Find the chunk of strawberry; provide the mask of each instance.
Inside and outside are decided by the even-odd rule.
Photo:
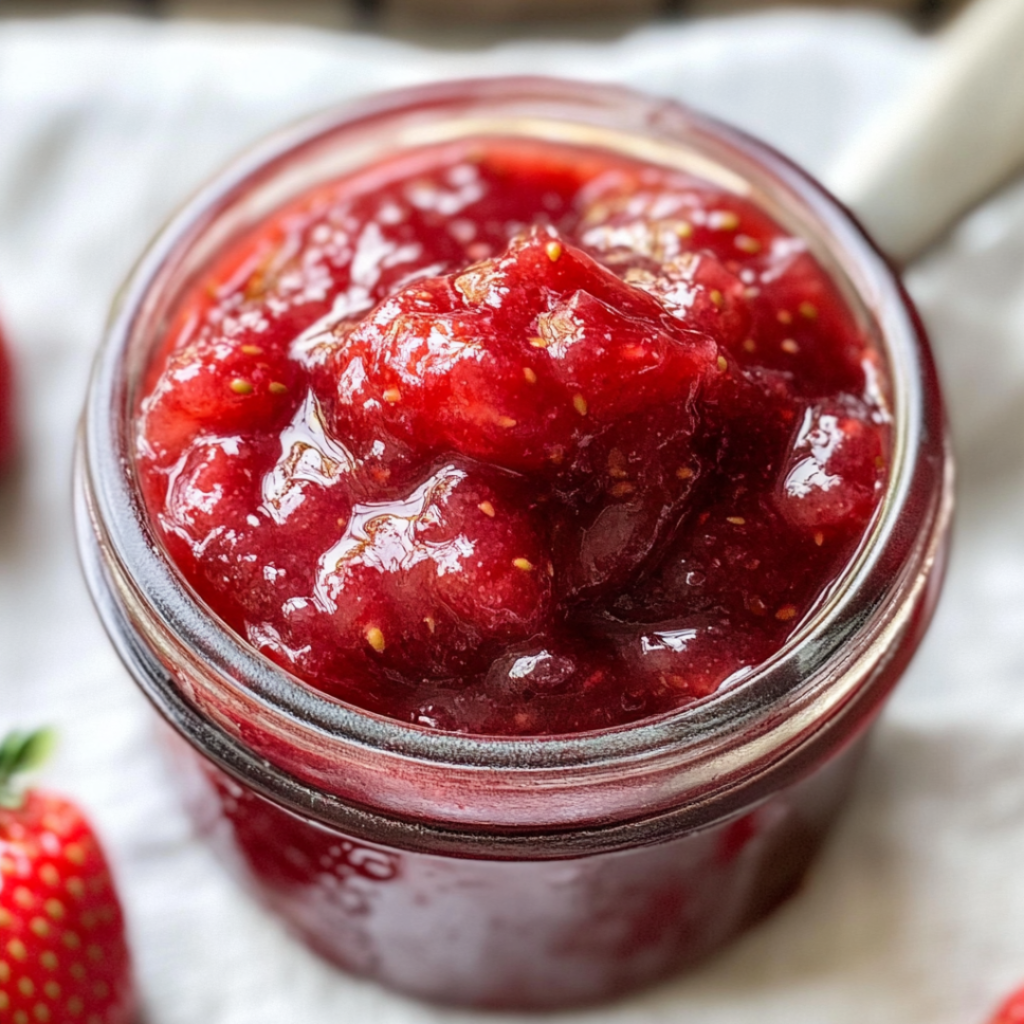
[[[706,461],[716,466],[723,482],[733,479],[748,489],[762,486],[770,488],[776,479],[794,429],[804,406],[795,391],[791,375],[758,367],[745,369],[729,358],[722,373],[709,379],[703,392],[701,410],[703,423],[699,448]]]
[[[237,436],[203,438],[192,445],[166,477],[166,492],[162,499],[161,523],[168,532],[186,542],[197,556],[217,535],[238,527],[248,513],[254,510],[259,487],[254,445]]]
[[[627,692],[635,702],[643,704],[646,714],[677,708],[715,693],[726,680],[756,666],[768,648],[761,638],[734,626],[717,615],[703,615],[645,626],[620,638],[618,647],[625,666],[624,679],[628,680]]]
[[[577,733],[617,724],[623,712],[619,701],[622,684],[613,649],[597,638],[585,647],[549,635],[509,649],[490,666],[485,676],[467,685],[442,684],[410,712],[410,720],[433,728],[484,735],[548,735]]]
[[[471,266],[452,278],[466,308],[501,311],[503,320],[501,325],[519,328],[531,326],[539,313],[579,291],[584,291],[627,315],[656,322],[666,321],[664,308],[641,290],[630,287],[616,274],[567,241],[552,229],[536,229],[513,238],[504,253],[497,257]],[[519,350],[525,338],[505,330],[514,349]]]
[[[276,619],[285,602],[311,592],[314,560],[309,551],[309,538],[337,532],[352,507],[347,464],[341,466],[339,452],[317,448],[308,434],[300,442],[285,431],[276,463],[268,442],[257,443],[237,436],[201,438],[192,444],[169,475],[160,520],[168,546],[201,596],[211,600],[219,594],[218,604],[235,627],[244,633],[267,619]]]
[[[576,677],[583,659],[570,649],[563,649],[558,643],[541,639],[537,641],[508,650],[491,665],[483,684],[485,688],[508,697],[521,698],[553,693],[564,689]]]
[[[402,500],[357,504],[339,541],[320,558],[314,602],[332,618],[338,643],[348,648],[371,649],[383,664],[417,675],[440,675],[486,663],[496,643],[510,643],[534,635],[548,619],[552,600],[551,563],[534,513],[511,500],[508,487],[496,475],[453,462],[442,467]]]
[[[531,705],[535,700],[553,697],[566,699],[577,681],[582,660],[576,652],[564,651],[543,637],[534,641],[513,646],[494,661],[483,676],[470,680],[445,681],[428,692],[420,691],[418,701],[409,708],[408,717],[413,722],[433,728],[484,735],[519,734],[543,731]]]
[[[222,612],[236,628],[243,629],[247,617],[255,612],[271,613],[274,607],[272,581],[265,571],[268,563],[259,543],[264,533],[257,528],[268,520],[255,515],[259,507],[260,467],[266,460],[256,446],[237,436],[202,438],[190,445],[169,474],[158,520],[163,528],[165,541],[176,561],[201,596],[212,601],[225,594],[217,601]]]
[[[617,181],[607,177],[608,186],[590,190],[585,196],[577,236],[584,247],[600,254],[603,261],[620,266],[668,264],[687,253],[705,253],[734,273],[768,250],[780,235],[779,227],[751,202],[737,195],[679,175],[667,175],[659,185],[642,184],[627,177]]]
[[[714,338],[721,347],[734,349],[749,336],[751,321],[748,301],[745,296],[745,287],[739,278],[708,253],[685,252],[652,270],[634,266],[625,272],[624,280],[656,296],[671,314],[690,329],[700,331]]]
[[[691,399],[704,373],[713,365],[717,350],[709,334],[688,339],[689,345],[661,328],[657,321],[626,316],[586,291],[577,291],[538,317],[538,333],[547,343],[545,353],[550,363],[544,368],[565,391],[578,415],[591,417],[597,424],[612,424],[649,406]]]
[[[429,449],[449,449],[489,460],[496,453],[505,465],[545,465],[547,452],[557,449],[580,419],[565,395],[533,367],[543,367],[537,352],[526,344],[526,328],[521,328],[522,342],[509,344],[495,332],[490,312],[467,310],[452,278],[422,282],[385,301],[348,333],[318,379],[326,407],[332,411],[335,433],[352,439],[360,453],[373,449],[383,431]]]
[[[251,337],[228,338],[208,329],[172,354],[161,376],[141,407],[143,444],[147,455],[166,466],[174,462],[192,439],[202,434],[224,435],[283,425],[296,405],[297,370],[286,358],[268,351]]]
[[[804,529],[845,526],[866,522],[874,508],[885,478],[881,437],[877,425],[870,423],[868,412],[851,399],[844,402],[830,402],[808,407],[794,432],[776,493],[776,504],[789,522]]]
[[[814,573],[824,570],[838,557],[833,548],[816,544],[813,538],[787,524],[770,501],[757,494],[731,492],[712,508],[684,523],[655,574],[623,595],[615,605],[620,615],[632,621],[684,620],[695,616],[716,615],[729,621],[738,629],[756,626],[758,634],[781,641],[811,609]],[[794,552],[799,552],[801,572],[793,572]]]
[[[513,469],[534,470],[571,461],[581,445],[611,424],[645,407],[689,398],[718,357],[715,340],[698,329],[684,330],[657,299],[630,285],[546,231],[515,239],[503,257],[483,262],[456,276],[418,282],[393,296],[346,333],[330,363],[334,415],[342,435],[372,437],[381,429]]]
[[[591,601],[619,590],[659,553],[677,525],[701,469],[692,445],[696,418],[684,401],[626,418],[589,446],[565,481],[576,489],[568,494],[554,525],[554,550],[561,597]]]
[[[864,334],[850,312],[835,282],[825,274],[802,240],[785,239],[750,262],[749,300],[752,322],[746,344],[750,352],[741,354],[764,366],[793,373],[803,390],[804,397],[811,399],[840,392],[861,393],[866,385],[862,363],[868,356]]]

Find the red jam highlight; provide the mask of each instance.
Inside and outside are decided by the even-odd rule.
[[[884,367],[835,285],[805,247],[749,200],[681,172],[562,144],[483,138],[409,152],[303,195],[216,259],[184,297],[149,372],[138,414],[138,468],[148,508],[174,562],[208,606],[259,651],[318,690],[371,712],[432,729],[487,735],[565,734],[617,726],[684,707],[740,680],[782,647],[847,567],[884,491],[890,436]]]

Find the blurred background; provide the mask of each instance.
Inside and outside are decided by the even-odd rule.
[[[784,5],[777,0],[0,0],[0,17],[53,17],[85,13],[127,14],[162,19],[186,18],[222,22],[271,22],[301,24],[322,28],[375,32],[429,45],[450,46],[481,46],[512,37],[541,35],[595,39],[611,38],[654,20],[675,21],[707,16],[749,13],[781,7],[859,8],[899,12],[924,29],[934,28],[966,0],[792,0]]]

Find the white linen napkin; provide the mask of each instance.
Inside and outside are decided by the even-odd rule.
[[[519,43],[484,53],[445,54],[374,39],[278,28],[222,28],[108,19],[0,23],[0,313],[17,362],[25,456],[19,473],[0,487],[0,726],[53,721],[63,732],[63,745],[46,781],[81,798],[100,826],[118,870],[149,1024],[276,1024],[482,1022],[490,1017],[415,1004],[328,968],[239,891],[193,834],[151,741],[151,713],[109,648],[80,580],[71,532],[69,482],[72,438],[93,350],[113,295],[135,257],[169,212],[238,148],[295,116],[367,91],[440,77],[528,72],[617,81],[684,100],[765,137],[812,170],[824,173],[849,139],[911,83],[929,44],[882,16],[793,13],[649,28],[611,44]],[[961,456],[960,517],[948,586],[933,629],[885,715],[856,797],[802,891],[783,909],[697,971],[615,1005],[550,1018],[587,1024],[978,1024],[1007,989],[1024,976],[1024,453],[1024,188],[1016,188],[972,217],[908,279],[936,343]]]

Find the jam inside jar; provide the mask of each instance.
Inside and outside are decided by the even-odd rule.
[[[710,953],[796,887],[847,791],[872,721],[917,646],[937,599],[951,510],[951,470],[935,373],[914,312],[890,270],[844,211],[809,178],[759,143],[682,108],[619,90],[541,79],[491,79],[388,94],[299,126],[238,163],[196,198],[157,238],[126,287],[101,350],[83,423],[76,491],[80,544],[89,583],[114,644],[166,720],[189,806],[260,896],[316,949],[348,970],[430,999],[500,1008],[566,1006],[615,996]],[[358,220],[360,200],[375,205],[331,284],[315,268],[331,244],[324,209]],[[404,246],[387,225],[419,217]]]

